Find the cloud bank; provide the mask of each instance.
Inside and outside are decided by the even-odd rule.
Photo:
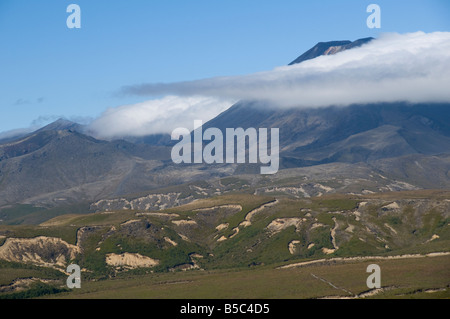
[[[190,127],[193,119],[206,120],[213,117],[231,105],[230,101],[245,100],[263,100],[276,107],[321,107],[333,105],[348,105],[356,103],[370,103],[403,101],[415,103],[422,102],[450,102],[450,32],[441,32],[429,33],[418,32],[406,34],[385,34],[365,45],[333,55],[319,57],[296,65],[279,67],[269,71],[234,77],[218,77],[193,81],[157,84],[142,84],[123,87],[121,93],[147,97],[166,95],[172,95],[163,99],[144,102],[140,104],[110,109],[93,123],[93,127],[107,135],[131,133],[142,135],[151,132],[168,132],[168,127],[181,126]]]
[[[143,136],[153,134],[165,133],[170,134],[175,128],[182,127],[193,129],[193,124],[194,120],[201,120],[205,122],[211,119],[231,106],[234,101],[220,100],[212,97],[194,96],[189,97],[167,96],[161,99],[151,100],[136,104],[107,109],[101,116],[93,121],[89,126],[88,130],[97,137],[109,139],[130,136]]]
[[[270,71],[235,77],[220,77],[194,81],[163,84],[145,84],[123,87],[123,93],[146,96],[158,94],[172,94],[186,96],[195,94],[221,98],[266,100],[280,106],[296,106],[311,107],[360,103],[403,101],[417,102],[450,101],[450,91],[448,87],[450,76],[450,32],[428,33],[419,32],[407,34],[386,34],[361,47],[328,56],[323,56],[296,65],[280,67]]]

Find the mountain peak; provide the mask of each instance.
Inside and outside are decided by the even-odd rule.
[[[374,39],[371,37],[359,39],[353,42],[348,40],[340,41],[318,42],[314,47],[307,51],[292,62],[289,65],[297,64],[307,60],[313,59],[319,56],[326,55],[331,55],[360,46]]]
[[[36,132],[49,131],[72,130],[76,131],[80,130],[81,126],[80,124],[71,121],[63,118],[59,118],[59,119],[43,127],[36,131]]]

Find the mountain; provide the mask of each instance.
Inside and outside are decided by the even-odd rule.
[[[61,130],[65,129],[74,131],[83,132],[84,126],[74,122],[61,118],[37,130],[38,131]],[[34,130],[29,128],[27,129],[18,129],[6,132],[0,134],[0,144],[3,144],[17,140],[18,140],[27,136],[34,134]]]
[[[17,140],[0,145],[0,207],[7,204],[12,204],[29,200],[37,196],[45,196],[52,198],[54,202],[64,203],[65,201],[92,200],[105,196],[110,196],[123,190],[127,192],[142,191],[160,184],[150,178],[144,180],[145,175],[140,171],[148,171],[164,165],[163,161],[170,159],[169,148],[154,146],[140,146],[124,141],[101,141],[73,130],[79,126],[74,123],[58,121]],[[137,187],[134,179],[141,183]],[[143,177],[137,179],[135,175]]]
[[[133,136],[129,136],[123,137],[124,140],[135,144],[160,145],[158,146],[173,146],[175,143],[171,139],[171,135],[169,134],[159,133],[161,134],[154,134],[137,137]]]
[[[197,199],[240,190],[255,192],[273,189],[288,194],[315,196],[328,192],[357,193],[426,188],[445,188],[450,186],[450,105],[443,103],[383,103],[342,107],[331,106],[320,108],[276,108],[259,101],[240,101],[204,125],[203,130],[215,126],[223,131],[227,128],[280,128],[280,169],[286,170],[262,180],[259,175],[259,167],[252,164],[173,164],[170,154],[172,142],[164,135],[109,141],[99,140],[85,134],[84,127],[76,123],[61,119],[34,132],[0,143],[0,209],[18,204],[28,204],[38,206],[54,206],[87,202],[96,210],[112,208],[123,209],[134,207],[145,210],[165,208]],[[320,43],[293,61],[297,63],[325,54],[333,54],[359,46],[372,40],[367,38],[354,41],[337,41]],[[226,180],[232,174],[236,179]],[[328,172],[339,172],[336,176]]]
[[[365,105],[353,105],[346,107],[331,107],[302,109],[298,108],[284,109],[269,108],[265,105],[257,102],[240,102],[210,121],[204,125],[204,129],[211,127],[216,127],[222,130],[228,127],[241,127],[245,129],[251,127],[280,128],[280,151],[284,167],[301,166],[307,166],[335,162],[346,162],[353,163],[414,154],[436,155],[442,153],[450,153],[450,104],[423,104],[385,103]]]
[[[203,128],[217,127],[223,131],[227,128],[280,128],[280,142],[281,162],[282,168],[309,166],[337,162],[355,163],[360,162],[370,162],[381,159],[399,157],[412,154],[437,155],[443,153],[450,153],[450,104],[446,103],[411,104],[403,102],[389,103],[380,103],[342,107],[333,106],[318,108],[277,108],[260,101],[240,101],[233,106],[205,124]],[[330,55],[362,46],[374,39],[369,37],[352,41],[340,41],[320,42],[288,65],[294,65],[324,55]]]
[[[364,38],[356,40],[357,41],[352,42],[348,40],[342,41],[338,41],[320,42],[293,61],[289,65],[297,64],[307,60],[313,59],[319,56],[324,55],[331,55],[347,50],[358,47],[371,41],[374,38],[368,37],[369,38]]]
[[[346,162],[350,163],[365,162],[414,154],[433,155],[450,152],[450,105],[439,103],[408,104],[403,102],[389,103],[378,103],[366,105],[351,105],[347,107],[297,108],[277,108],[260,101],[240,101],[204,125],[204,129],[215,127],[221,129],[241,127],[245,129],[252,127],[280,128],[280,140],[282,167],[298,167],[337,162]],[[320,42],[289,64],[297,64],[324,55],[336,54],[369,43],[374,38],[364,38],[354,41],[340,41]]]
[[[343,51],[358,47],[369,42],[375,38],[369,37],[368,38],[364,38],[353,41],[353,42],[348,40],[342,41],[338,41],[320,42],[312,48],[301,55],[288,65],[297,64],[307,60],[313,59],[322,55],[331,55],[336,54]],[[172,146],[175,144],[171,140],[170,134],[153,134],[149,135],[140,137],[136,137],[128,136],[122,138],[125,140],[134,143],[140,144],[159,145]],[[245,101],[248,104],[252,104],[256,102]],[[238,105],[242,104],[242,102],[239,102]],[[259,114],[260,116],[265,114]]]
[[[37,130],[36,132],[51,131],[67,130],[79,132],[83,132],[84,126],[79,124],[72,121],[61,118]]]

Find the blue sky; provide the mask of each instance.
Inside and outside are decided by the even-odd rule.
[[[141,102],[146,99],[136,96],[124,96],[116,94],[122,86],[149,83],[186,81],[218,76],[242,75],[271,69],[288,63],[320,41],[356,39],[371,36],[376,37],[382,32],[450,31],[450,2],[446,0],[373,1],[349,0],[338,1],[260,0],[191,0],[131,0],[127,1],[81,0],[0,0],[0,104],[0,132],[29,126],[33,123],[43,125],[61,116],[76,120],[96,119],[106,108]],[[381,6],[381,29],[368,29],[366,8],[371,2]],[[81,29],[67,29],[67,6],[72,3],[78,4],[81,9]]]

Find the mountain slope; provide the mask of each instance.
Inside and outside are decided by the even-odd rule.
[[[211,127],[217,127],[223,130],[228,127],[241,127],[245,128],[253,127],[280,128],[280,146],[281,156],[285,158],[296,159],[298,166],[337,162],[351,162],[368,161],[411,154],[425,154],[430,155],[450,152],[450,104],[423,104],[389,103],[365,105],[354,105],[347,107],[336,107],[301,109],[300,108],[282,109],[271,108],[258,102],[240,102],[204,125],[204,129]]]
[[[115,194],[119,189],[123,188],[124,179],[135,171],[141,162],[142,169],[148,170],[162,165],[162,160],[170,158],[168,148],[153,146],[140,147],[124,141],[116,141],[110,142],[97,140],[93,138],[71,130],[53,130],[48,128],[37,132],[17,141],[0,145],[0,206],[7,204],[13,204],[40,195],[67,190],[69,194],[60,194],[53,200],[63,202],[71,197],[76,200],[92,200],[99,197]],[[151,182],[141,185],[145,190]],[[126,192],[132,192],[137,190],[130,188]]]
[[[353,105],[346,107],[300,108],[277,108],[260,101],[240,101],[224,112],[204,125],[204,129],[216,127],[223,131],[227,128],[280,128],[281,167],[295,167],[337,162],[355,163],[415,154],[433,155],[450,152],[450,104],[429,103],[411,104],[402,102],[392,103],[377,103],[366,105]],[[358,47],[371,41],[374,38],[365,38],[354,41],[332,41],[319,43],[293,61],[289,65],[297,64],[324,55],[336,54],[343,51]]]

